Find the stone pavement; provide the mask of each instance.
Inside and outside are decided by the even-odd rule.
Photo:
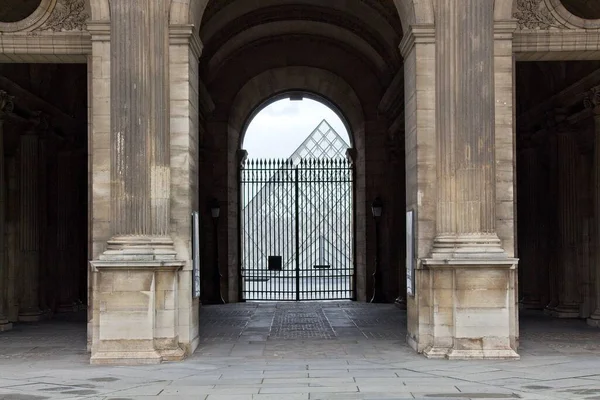
[[[54,399],[151,399],[260,399],[345,399],[397,400],[402,399],[600,399],[600,330],[588,327],[581,321],[555,320],[530,312],[522,318],[521,361],[468,361],[428,360],[414,353],[404,342],[406,314],[391,305],[376,305],[344,302],[326,303],[253,303],[203,307],[201,314],[201,344],[196,353],[183,362],[158,365],[129,367],[90,366],[85,347],[85,321],[57,319],[41,323],[17,324],[14,330],[0,334],[0,399],[31,400]]]

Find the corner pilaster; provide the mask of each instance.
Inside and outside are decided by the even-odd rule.
[[[421,260],[423,271],[419,276],[424,279],[416,289],[426,291],[430,325],[429,336],[424,339],[424,354],[430,358],[469,359],[517,359],[514,335],[514,324],[516,319],[515,294],[517,261],[505,251],[496,230],[496,169],[494,44],[495,32],[492,0],[437,0],[436,14],[435,87],[435,168],[437,184],[435,223],[435,237],[429,255]]]
[[[91,363],[96,364],[140,364],[182,359],[186,352],[179,346],[178,311],[178,273],[186,263],[178,258],[170,231],[171,175],[170,141],[169,68],[169,2],[149,2],[142,0],[113,0],[110,4],[110,114],[109,155],[110,185],[110,226],[111,238],[107,241],[106,250],[91,262],[94,273],[94,324],[97,328],[92,345]]]

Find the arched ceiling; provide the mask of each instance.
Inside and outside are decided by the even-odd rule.
[[[223,71],[233,72],[230,64],[235,63],[241,74],[259,73],[266,69],[293,65],[303,65],[323,68],[339,75],[343,72],[335,69],[358,69],[372,76],[377,82],[377,87],[387,87],[402,64],[398,46],[402,37],[402,28],[396,5],[390,0],[264,0],[257,1],[240,0],[210,0],[206,8],[199,34],[204,46],[201,62],[201,76],[209,88],[216,79],[223,79]],[[284,53],[265,53],[262,49],[267,47],[276,52],[275,42],[285,49]],[[334,55],[340,57],[342,53],[346,55],[346,63],[336,60],[326,60]],[[252,54],[268,57],[272,61],[252,58]],[[295,45],[304,55],[293,56]]]

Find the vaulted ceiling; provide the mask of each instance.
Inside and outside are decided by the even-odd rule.
[[[396,7],[391,0],[262,0],[258,1],[242,0],[211,0],[205,11],[200,31],[201,40],[204,46],[200,64],[200,76],[214,95],[224,97],[223,81],[227,82],[229,97],[246,82],[267,69],[291,66],[308,66],[327,70],[346,80],[357,91],[373,91],[373,102],[378,102],[382,94],[402,66],[402,60],[398,47],[402,37],[402,28]]]

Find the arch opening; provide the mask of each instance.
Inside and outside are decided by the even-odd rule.
[[[324,122],[331,127],[346,145],[344,150],[351,147],[353,142],[350,124],[341,111],[333,102],[315,93],[303,91],[287,91],[275,95],[266,100],[253,110],[245,122],[240,137],[241,149],[247,151],[250,158],[269,158],[276,157],[287,158],[309,137],[311,132],[316,129]],[[263,145],[269,142],[269,146]]]
[[[353,184],[354,170],[352,163],[347,157],[350,142],[348,133],[340,116],[325,104],[305,97],[300,90],[276,95],[264,102],[251,113],[242,136],[243,147],[249,156],[239,164],[239,233],[240,247],[239,294],[242,301],[329,300],[354,299],[356,278],[354,256],[355,209]]]

